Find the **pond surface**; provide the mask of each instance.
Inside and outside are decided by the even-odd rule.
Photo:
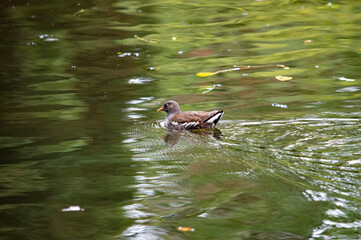
[[[1,2],[0,37],[0,109],[0,235],[3,239],[361,239],[361,47],[361,6],[359,1],[234,1],[103,1],[9,1]],[[226,112],[216,128],[197,131],[167,131],[160,126],[166,114],[155,112],[169,98],[179,102],[183,110],[205,110],[221,109]]]

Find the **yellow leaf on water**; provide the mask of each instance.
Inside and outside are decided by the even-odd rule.
[[[293,77],[281,76],[279,75],[275,77],[277,80],[282,81],[288,81],[293,79]]]
[[[194,228],[186,227],[178,227],[178,230],[186,232],[184,231],[194,231],[195,229]]]
[[[201,72],[196,74],[198,75],[196,76],[201,77],[206,77],[211,76],[217,74],[213,72]]]

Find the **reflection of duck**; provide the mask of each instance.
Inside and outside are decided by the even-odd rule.
[[[213,128],[209,128],[207,129],[198,129],[186,131],[177,131],[171,130],[167,132],[167,134],[164,139],[167,145],[172,146],[176,145],[182,137],[185,138],[187,138],[187,134],[190,133],[198,135],[205,136],[216,139],[216,140],[220,140],[221,136],[222,136],[222,132],[217,128],[211,129]],[[191,139],[194,140],[194,138]]]
[[[224,113],[221,111],[215,110],[210,112],[198,111],[188,111],[182,112],[177,102],[173,101],[167,101],[161,108],[156,111],[164,111],[168,114],[165,119],[164,126],[169,129],[178,130],[193,129],[214,128]]]

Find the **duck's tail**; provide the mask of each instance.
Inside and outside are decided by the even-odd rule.
[[[220,119],[223,115],[224,114],[223,110],[219,111],[214,111],[216,112],[209,117],[202,122],[207,122],[207,123],[216,125]]]

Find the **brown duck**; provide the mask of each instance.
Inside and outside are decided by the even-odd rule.
[[[216,110],[210,112],[200,111],[188,111],[182,112],[178,103],[172,100],[166,102],[162,107],[157,110],[157,112],[162,111],[166,111],[167,115],[165,119],[164,126],[169,129],[178,130],[194,129],[209,128],[214,128],[225,112]]]

